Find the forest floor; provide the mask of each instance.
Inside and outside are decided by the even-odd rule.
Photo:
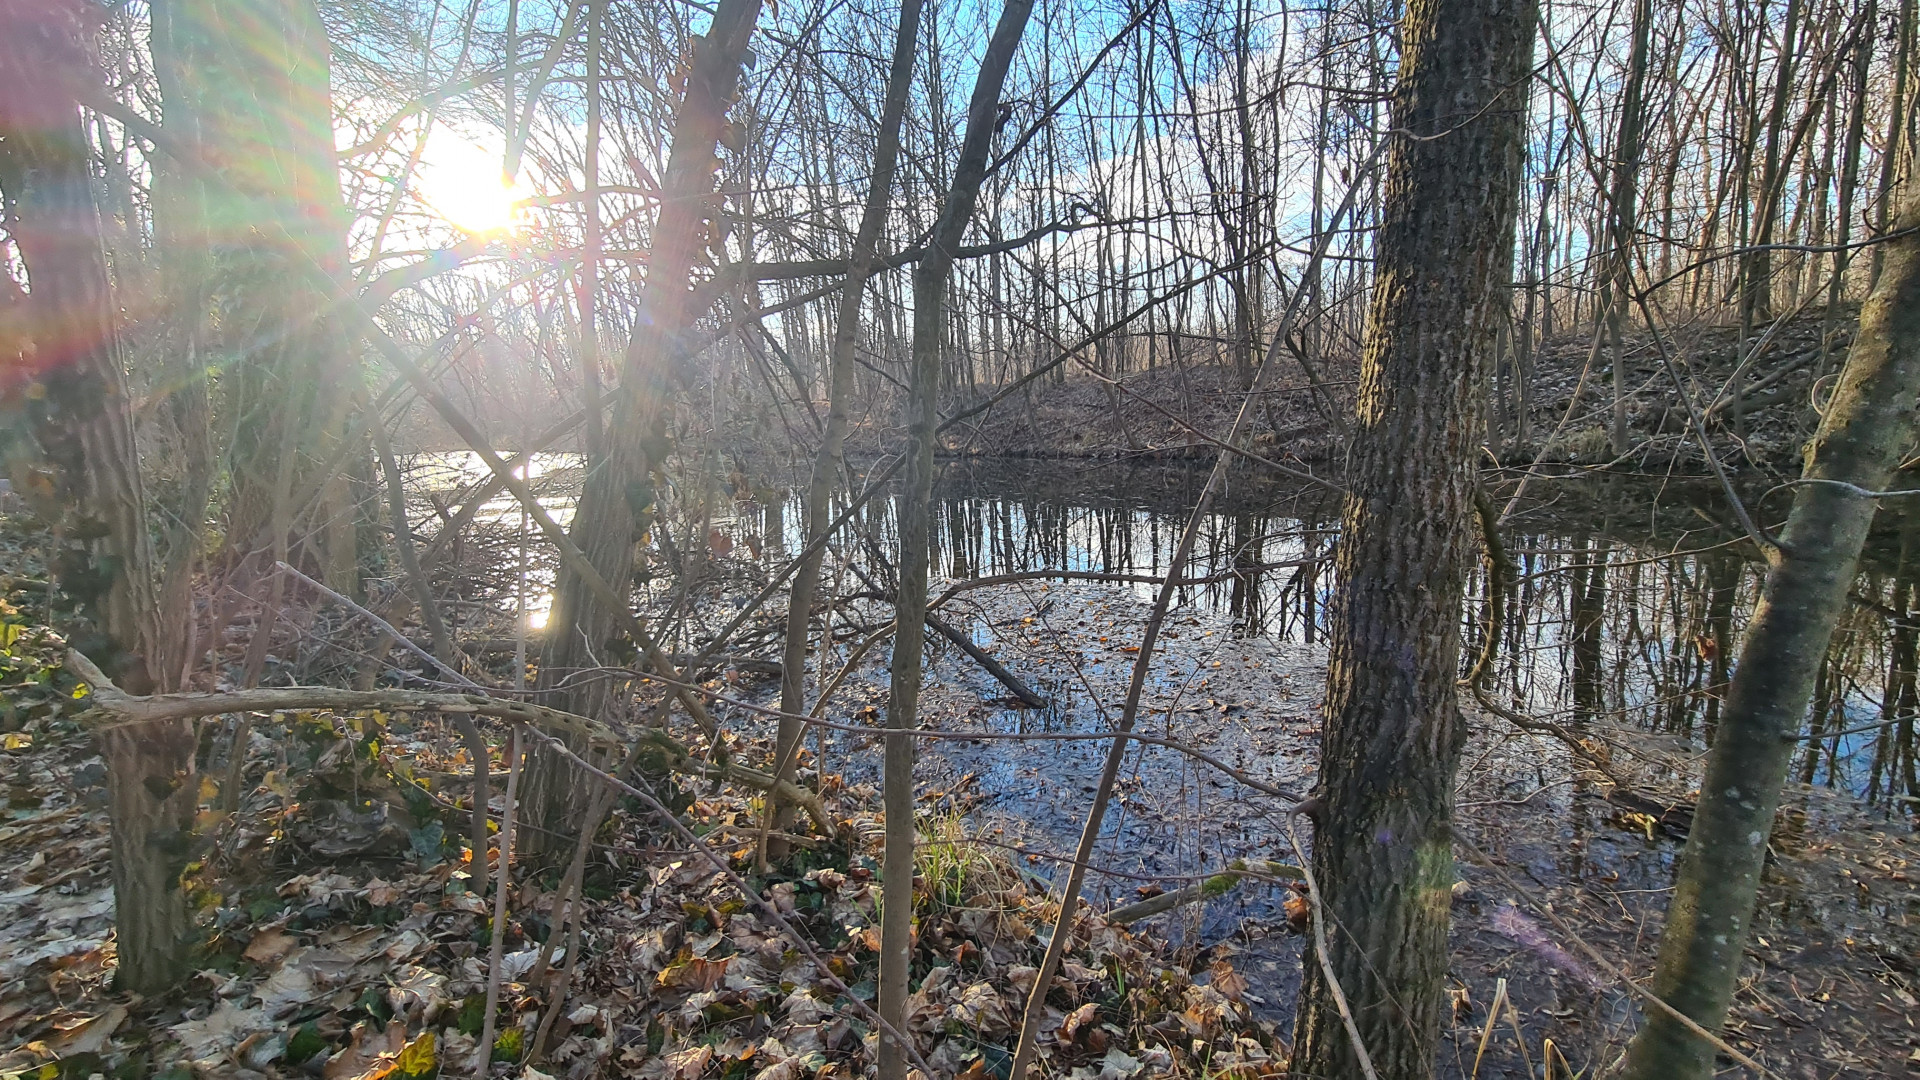
[[[116,991],[104,771],[50,634],[29,628],[12,641],[5,763],[11,786],[0,842],[9,869],[0,892],[0,1077],[320,1077],[337,1080],[470,1075],[485,1014],[492,903],[476,892],[470,851],[458,842],[466,814],[445,804],[468,765],[448,725],[379,714],[302,714],[254,726],[246,793],[236,814],[202,811],[205,847],[187,882],[205,937],[186,985],[146,1000]],[[511,895],[491,1075],[526,1078],[623,1076],[662,1080],[841,1080],[870,1074],[876,1038],[860,1007],[836,990],[836,978],[862,1003],[874,999],[878,947],[876,874],[882,825],[871,789],[849,791],[831,776],[825,784],[840,838],[809,838],[791,863],[764,874],[753,869],[758,797],[718,786],[684,790],[684,820],[700,838],[689,847],[631,802],[600,833],[579,914],[584,929],[577,967],[568,966],[557,868],[521,863]],[[1199,962],[1093,916],[1081,919],[1044,1023],[1041,1065],[1048,1075],[1117,1080],[1145,1074],[1256,1077],[1274,1074],[1283,1047],[1272,1024],[1257,1021],[1243,981],[1225,959]],[[1001,854],[972,845],[953,819],[926,821],[916,883],[916,976],[908,1023],[937,1077],[1005,1076],[1012,1036],[1056,910],[1034,879]],[[742,876],[808,939],[802,948],[734,885],[712,858]],[[537,1064],[527,1062],[544,1020],[552,1028]],[[765,746],[731,745],[734,755],[757,761]]]
[[[104,772],[56,638],[35,625],[35,566],[10,566],[0,740],[9,800],[0,835],[0,1077],[388,1077],[468,1074],[482,1020],[491,922],[464,846],[464,744],[444,723],[400,715],[312,713],[255,722],[239,813],[222,816],[207,785],[203,849],[189,882],[206,940],[188,984],[150,1000],[115,992]],[[711,849],[800,927],[831,974],[870,999],[876,962],[877,743],[841,732],[802,768],[822,783],[840,839],[815,839],[777,873],[753,869],[756,793],[707,782],[679,789],[701,846],[689,846],[630,801],[599,836],[579,916],[585,932],[568,994],[551,1004],[565,948],[541,965],[541,946],[562,922],[556,866],[521,865],[511,897],[495,1075],[715,1080],[851,1080],[869,1071],[873,1036],[857,1007],[708,861]],[[1630,993],[1586,949],[1637,979],[1649,973],[1700,756],[1696,744],[1593,723],[1581,732],[1635,787],[1615,792],[1557,742],[1476,714],[1459,792],[1461,825],[1443,1075],[1534,1076],[1546,1045],[1586,1076],[1618,1057],[1638,1015]],[[1909,1076],[1920,1066],[1920,849],[1908,820],[1827,790],[1793,786],[1781,815],[1729,1040],[1786,1077]],[[1045,883],[1077,835],[1104,742],[927,739],[917,780],[922,813],[914,1027],[936,1079],[1004,1077],[1012,1033],[1053,915]],[[1301,897],[1288,881],[1253,876],[1213,898],[1125,928],[1084,918],[1045,1025],[1046,1074],[1078,1080],[1273,1075],[1284,1061],[1301,961]],[[922,723],[950,734],[1097,734],[1121,696],[1148,601],[1137,586],[1030,583],[971,592],[948,616],[1051,701],[1025,709],[954,647],[934,648]],[[1224,615],[1178,609],[1147,695],[1141,731],[1177,741],[1281,789],[1311,786],[1325,656],[1319,646],[1241,635]],[[1088,892],[1100,910],[1194,882],[1243,860],[1294,863],[1280,800],[1251,792],[1214,767],[1166,746],[1131,749]],[[730,738],[724,752],[748,763],[765,759],[769,726],[749,705],[775,696],[774,680],[736,665],[706,672]],[[883,655],[856,669],[832,718],[871,724],[886,700]],[[734,557],[714,573],[716,615],[749,590],[762,568]],[[222,722],[204,727],[209,776],[224,776]],[[537,1067],[517,1064],[552,1011],[548,1054]],[[494,810],[505,810],[501,732],[494,732]]]

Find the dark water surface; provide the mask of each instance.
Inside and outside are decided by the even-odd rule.
[[[1723,694],[1763,578],[1717,487],[1704,482],[1618,477],[1536,479],[1503,522],[1503,538],[1521,573],[1507,599],[1493,690],[1515,709],[1555,721],[1610,753],[1615,767],[1648,792],[1685,802],[1720,716]],[[1914,521],[1883,512],[1825,665],[1776,835],[1760,926],[1769,942],[1811,956],[1863,947],[1911,955],[1909,928],[1920,924],[1920,893],[1911,884],[1869,888],[1849,866],[1877,867],[1882,838],[1910,836],[1917,795],[1913,738],[1920,622]],[[1505,878],[1461,860],[1464,898],[1454,909],[1455,976],[1483,1005],[1493,976],[1594,1044],[1631,1016],[1627,998],[1540,951],[1510,882],[1547,898],[1644,975],[1683,835],[1624,808],[1580,777],[1564,745],[1468,708],[1473,732],[1458,783],[1460,836],[1505,867]],[[1335,495],[1236,476],[1203,524],[1181,588],[1147,681],[1137,730],[1187,744],[1273,787],[1306,792],[1316,769],[1327,613],[1341,505]],[[943,464],[936,486],[935,589],[986,576],[1048,570],[1162,576],[1206,473],[1192,466],[957,461]],[[1155,584],[1025,580],[962,593],[944,615],[1049,701],[1030,709],[958,649],[931,633],[922,724],[950,733],[1104,733],[1118,714]],[[1093,859],[1087,892],[1101,903],[1126,903],[1143,884],[1171,889],[1238,859],[1294,860],[1281,811],[1287,805],[1171,748],[1132,744]],[[916,776],[922,805],[935,821],[964,821],[977,843],[1002,845],[1034,876],[1050,879],[1077,841],[1108,742],[925,739]],[[1286,1023],[1299,973],[1299,939],[1286,934],[1282,886],[1252,883],[1147,925],[1175,940],[1228,950],[1274,1021]],[[800,547],[799,477],[735,477],[688,514],[688,492],[672,493],[683,551],[703,533],[721,550],[746,548],[771,569]],[[852,644],[888,620],[875,596],[891,588],[898,551],[894,502],[876,499],[828,554],[826,576],[837,584],[835,647],[810,665],[837,670]],[[873,723],[884,712],[887,655],[877,647],[835,695],[829,717]],[[824,768],[877,788],[878,745],[839,734],[824,746]],[[691,650],[755,588],[729,580],[711,611],[683,625],[674,647]],[[1476,566],[1463,620],[1466,656],[1482,648],[1483,575]],[[1758,520],[1778,523],[1786,498],[1759,488],[1745,494]],[[527,610],[538,620],[551,572],[536,555]],[[563,519],[571,512],[571,484],[555,480],[548,504]],[[441,458],[429,465],[468,478],[473,463]],[[740,647],[777,654],[773,629]],[[503,499],[490,520],[510,529],[518,512]],[[1512,478],[1487,478],[1497,503],[1512,493]],[[573,464],[557,456],[534,465],[562,477]],[[747,731],[765,720],[742,712],[728,721]],[[515,609],[505,592],[491,606]]]
[[[1505,698],[1539,717],[1631,728],[1677,750],[1704,751],[1719,717],[1722,696],[1762,582],[1763,568],[1725,521],[1724,496],[1704,482],[1621,477],[1535,480],[1504,523],[1504,540],[1521,574],[1508,597],[1494,684]],[[1195,467],[1088,465],[1057,462],[953,462],[942,471],[936,495],[935,576],[956,580],[1047,568],[1162,576],[1206,473]],[[1835,640],[1807,731],[1839,733],[1809,742],[1795,776],[1879,802],[1913,795],[1910,723],[1856,730],[1913,713],[1918,562],[1906,558],[1914,522],[1882,520]],[[1318,646],[1324,633],[1340,507],[1336,496],[1241,479],[1231,484],[1203,525],[1186,576],[1209,581],[1179,590],[1175,609],[1234,636],[1301,658]],[[1483,577],[1476,566],[1464,626],[1468,654],[1482,647]],[[864,525],[887,558],[894,552],[892,512],[880,504]],[[799,545],[797,505],[778,516],[790,547]],[[1106,587],[1149,603],[1157,588],[1149,583]],[[995,626],[976,619],[975,639],[992,645]],[[1777,495],[1759,509],[1785,512]]]
[[[1560,723],[1612,749],[1616,765],[1654,791],[1685,797],[1719,718],[1722,697],[1763,573],[1727,524],[1716,488],[1631,478],[1536,481],[1503,529],[1521,575],[1508,598],[1494,686],[1516,708]],[[1154,659],[1139,730],[1189,743],[1264,781],[1296,792],[1311,788],[1316,761],[1332,551],[1340,527],[1337,497],[1237,480],[1204,523],[1187,576],[1212,580],[1179,590],[1163,649]],[[1055,568],[1162,576],[1205,472],[1189,468],[1093,466],[1050,463],[949,463],[937,486],[935,582]],[[1910,826],[1914,657],[1912,565],[1902,559],[1906,525],[1891,521],[1876,536],[1828,662],[1812,723],[1839,734],[1806,742],[1775,849],[1817,851],[1863,823],[1903,833]],[[1028,582],[965,593],[948,617],[1051,700],[1048,709],[1027,709],[962,653],[932,635],[925,724],[952,731],[1104,732],[1118,712],[1155,585]],[[1621,948],[1652,944],[1639,926],[1663,910],[1681,841],[1579,783],[1565,747],[1469,709],[1474,731],[1460,780],[1462,835],[1549,893],[1601,889],[1618,910],[1636,912]],[[1280,811],[1284,805],[1166,747],[1133,747],[1093,859],[1090,895],[1123,904],[1144,881],[1168,888],[1241,858],[1294,861]],[[1106,749],[1105,742],[925,741],[917,774],[924,807],[964,807],[984,840],[1038,855],[1030,869],[1049,878],[1077,840]],[[1197,944],[1225,943],[1277,1020],[1285,1021],[1298,975],[1298,939],[1284,935],[1283,888],[1249,883],[1228,896],[1160,919],[1158,931]],[[1855,933],[1920,914],[1920,892],[1864,897],[1778,873],[1783,915],[1814,935]],[[1455,910],[1458,961],[1526,950],[1512,914],[1489,894]],[[829,744],[827,767],[877,786],[877,747],[844,737]],[[893,511],[882,504],[862,523],[877,560],[894,554]],[[1476,568],[1464,626],[1468,656],[1481,646],[1483,580]],[[1628,1004],[1619,994],[1599,994],[1594,1023],[1620,1023]],[[886,658],[874,657],[865,672],[880,706]],[[797,509],[785,508],[773,523],[797,547]],[[1474,897],[1492,888],[1462,865]],[[1856,730],[1898,716],[1899,725]]]

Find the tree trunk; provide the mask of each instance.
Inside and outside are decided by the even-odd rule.
[[[1909,94],[1917,15],[1920,5],[1916,0],[1901,0],[1896,22],[1894,64],[1877,196],[1875,235],[1885,235],[1889,227],[1899,179],[1903,174],[1902,167],[1910,149],[1906,146],[1907,112],[1913,106]],[[1884,244],[1873,247],[1868,288],[1876,287],[1884,270],[1887,253]]]
[[[1653,986],[1656,994],[1709,1030],[1722,1026],[1732,999],[1774,816],[1819,665],[1846,599],[1877,503],[1864,493],[1884,488],[1914,432],[1913,410],[1920,388],[1920,237],[1908,235],[1886,243],[1883,275],[1863,308],[1854,343],[1811,447],[1780,546],[1771,555],[1766,588],[1751,621],[1701,787],[1702,793],[1670,905]],[[1650,1016],[1630,1047],[1625,1075],[1633,1080],[1685,1080],[1713,1075],[1713,1049],[1663,1012]],[[1910,189],[1897,229],[1920,229],[1920,194]]]
[[[1871,63],[1876,34],[1870,30],[1858,34],[1853,45],[1852,100],[1846,132],[1842,137],[1843,153],[1834,219],[1836,226],[1825,313],[1823,317],[1819,360],[1814,369],[1814,379],[1828,375],[1848,267],[1851,263],[1853,252],[1849,250],[1855,195],[1858,185],[1866,113],[1870,98]],[[1859,17],[1867,28],[1876,27],[1878,22],[1878,0],[1867,0]]]
[[[828,415],[821,443],[814,459],[805,508],[806,543],[791,583],[785,629],[776,769],[781,778],[792,779],[794,755],[806,726],[791,717],[806,713],[804,670],[809,627],[826,546],[821,541],[832,518],[831,498],[842,460],[853,388],[852,381],[866,283],[874,268],[878,241],[885,224],[899,148],[899,132],[911,85],[923,0],[903,0],[870,184],[842,288],[829,361]],[[784,830],[791,817],[791,808],[774,800],[774,830]],[[784,842],[769,838],[767,857],[784,856]]]
[[[153,558],[124,375],[120,369],[110,283],[78,103],[69,89],[99,82],[92,16],[80,3],[0,0],[0,183],[16,216],[9,224],[28,272],[31,357],[9,358],[9,392],[28,400],[41,462],[23,463],[53,483],[52,519],[67,549],[54,565],[62,590],[80,601],[82,621],[69,632],[73,644],[140,694],[152,687],[145,663],[161,633],[154,620]],[[184,976],[190,918],[180,886],[197,794],[191,721],[112,728],[101,739],[109,774],[112,875],[115,887],[120,989],[143,994],[167,989]]]
[[[882,936],[878,996],[879,1013],[895,1030],[905,1032],[912,946],[913,870],[915,836],[913,784],[915,745],[906,730],[916,726],[928,589],[933,471],[939,420],[936,404],[945,316],[944,299],[956,249],[963,238],[986,173],[997,123],[1000,93],[1035,0],[1007,0],[986,49],[970,100],[964,142],[926,254],[915,269],[913,328],[908,413],[909,439],[906,490],[899,504],[900,561],[886,723],[903,733],[889,736],[885,746],[883,790],[885,825],[882,884]],[[879,1080],[905,1080],[908,1049],[883,1032],[879,1050]]]
[[[1644,126],[1644,86],[1649,63],[1652,14],[1652,0],[1635,0],[1627,77],[1622,100],[1618,134],[1615,144],[1610,202],[1611,221],[1606,279],[1602,288],[1607,337],[1611,353],[1613,402],[1612,407],[1611,453],[1616,459],[1629,451],[1625,350],[1620,336],[1631,289],[1637,222],[1637,201]]]
[[[644,286],[605,437],[606,455],[588,474],[569,533],[593,570],[624,597],[630,589],[635,541],[653,510],[652,474],[666,458],[665,411],[673,372],[684,363],[682,335],[698,314],[689,302],[691,273],[711,221],[721,222],[721,197],[714,193],[716,150],[730,105],[736,99],[742,63],[761,8],[761,0],[721,0],[707,34],[696,39],[684,97],[678,110]],[[603,664],[618,619],[580,573],[562,568],[540,658],[540,689],[565,689],[556,704],[582,715],[595,716],[607,701],[609,680],[594,677],[569,690],[567,683],[583,669]],[[551,749],[542,746],[530,755],[525,796],[531,829],[524,841],[530,855],[543,852],[586,813],[588,793],[572,783],[572,766]]]
[[[1754,228],[1754,249],[1746,255],[1743,271],[1742,325],[1745,329],[1772,319],[1772,257],[1767,245],[1772,245],[1785,181],[1782,158],[1782,142],[1798,58],[1794,49],[1801,19],[1801,0],[1787,0],[1774,76],[1773,93],[1766,120],[1766,138]]]
[[[367,461],[356,459],[344,474],[321,464],[338,456],[357,379],[354,355],[339,321],[323,317],[333,307],[312,266],[341,279],[347,271],[347,220],[334,148],[329,44],[314,0],[159,0],[154,9],[154,44],[167,124],[195,154],[228,182],[218,192],[189,177],[167,177],[182,194],[171,203],[173,239],[207,244],[204,310],[179,313],[184,318],[212,318],[205,366],[222,371],[223,408],[231,425],[226,562],[231,567],[294,538],[275,535],[292,506],[307,505],[317,494],[319,520],[306,523],[312,557],[330,586],[350,594],[358,590],[352,478],[364,477]]]
[[[188,718],[130,723],[105,729],[99,737],[108,773],[111,876],[116,898],[115,923],[118,963],[115,987],[123,991],[153,995],[176,987],[188,974],[191,916],[180,878],[189,858],[199,787],[195,772],[194,722]]]
[[[1462,597],[1475,534],[1470,523],[1483,396],[1505,295],[1499,288],[1518,197],[1522,126],[1536,18],[1532,0],[1410,0],[1402,24],[1400,82],[1394,93],[1392,127],[1416,136],[1391,135],[1377,245],[1376,278],[1365,337],[1350,478],[1336,572],[1314,861],[1333,933],[1328,958],[1381,1078],[1431,1077],[1441,1020],[1453,862],[1451,825],[1454,775],[1467,732],[1456,703]],[[1352,1077],[1362,1072],[1320,964],[1308,961],[1300,996],[1293,1068],[1297,1076]]]

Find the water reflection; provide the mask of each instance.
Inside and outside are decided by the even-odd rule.
[[[1731,530],[1711,520],[1718,493],[1650,478],[1552,480],[1508,521],[1505,539],[1521,573],[1509,593],[1494,687],[1520,708],[1580,725],[1607,724],[1663,737],[1677,750],[1702,750],[1714,738],[1740,641],[1763,584],[1763,570]],[[1163,575],[1204,474],[1184,467],[1095,467],[1050,463],[950,464],[941,475],[936,503],[936,567],[955,579],[1046,568]],[[1920,627],[1909,525],[1882,520],[1823,671],[1796,776],[1878,802],[1907,803],[1918,797],[1913,729],[1920,702]],[[1179,590],[1177,604],[1227,616],[1238,632],[1286,643],[1316,644],[1324,625],[1340,506],[1325,495],[1242,480],[1232,485],[1203,524],[1185,576],[1206,582]],[[1476,599],[1467,606],[1468,657],[1480,648],[1483,614]],[[885,544],[893,543],[892,508],[883,508],[867,522]],[[1476,598],[1485,584],[1477,567],[1471,584]],[[1125,586],[1146,599],[1153,585]]]
[[[1735,533],[1717,519],[1718,493],[1651,477],[1543,482],[1507,522],[1505,539],[1521,573],[1507,596],[1495,691],[1522,709],[1578,725],[1610,725],[1668,739],[1676,750],[1699,751],[1713,739],[1743,631],[1758,598],[1763,574]],[[954,580],[1046,568],[1159,577],[1166,573],[1187,513],[1198,497],[1205,471],[1193,467],[955,462],[943,466],[936,490],[935,571]],[[1916,806],[1915,712],[1920,710],[1920,618],[1913,522],[1883,514],[1819,678],[1795,777],[1889,805]],[[1283,644],[1317,645],[1323,633],[1340,505],[1326,494],[1235,477],[1202,525],[1177,605],[1224,618],[1235,633]],[[769,477],[747,484],[670,492],[667,510],[683,534],[743,543],[771,568],[802,546],[803,520],[794,477]],[[416,454],[408,463],[419,530],[430,537],[487,472],[472,454]],[[896,503],[877,498],[856,517],[846,553],[885,576],[897,547]],[[526,468],[545,506],[563,526],[571,518],[580,475],[577,455],[540,453]],[[500,491],[482,501],[474,521],[497,537],[524,535],[520,509],[510,495]],[[529,546],[529,622],[537,622],[551,600],[552,558],[536,538]],[[471,582],[472,599],[515,611],[511,582]],[[1476,599],[1464,615],[1469,657],[1478,653],[1485,618]],[[1155,585],[1118,585],[1144,601]],[[999,631],[983,624],[975,634],[990,642]],[[1484,585],[1477,567],[1471,584],[1476,598]]]

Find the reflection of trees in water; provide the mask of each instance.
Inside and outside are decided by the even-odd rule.
[[[1536,511],[1507,538],[1521,573],[1507,598],[1499,663],[1489,685],[1522,708],[1577,724],[1613,724],[1705,743],[1712,740],[1744,628],[1759,597],[1760,567],[1691,522],[1643,516],[1636,505],[1617,512],[1590,501],[1572,512]],[[1893,795],[1917,797],[1914,717],[1920,707],[1920,566],[1920,550],[1905,537],[1871,553],[1821,672],[1797,777],[1886,801]],[[976,486],[947,493],[938,507],[936,567],[956,578],[1049,568],[1163,575],[1184,514],[1177,480],[1152,484],[1011,484],[998,492]],[[1330,575],[1320,564],[1261,570],[1267,563],[1325,558],[1337,538],[1337,506],[1256,495],[1228,504],[1204,524],[1186,575],[1221,579],[1182,589],[1178,602],[1227,615],[1237,631],[1317,644]],[[1484,613],[1468,604],[1466,656],[1478,654]],[[892,542],[892,506],[883,504],[869,524],[883,545]],[[1620,522],[1648,522],[1637,535]]]
[[[1667,558],[1663,549],[1575,532],[1519,536],[1521,579],[1509,598],[1501,660],[1493,682],[1514,702],[1539,714],[1555,712],[1576,723],[1604,722],[1711,743],[1745,626],[1757,602],[1761,582],[1758,568],[1727,548]],[[1920,796],[1912,734],[1920,704],[1920,588],[1920,567],[1902,557],[1895,573],[1864,572],[1823,666],[1805,730],[1810,737],[1795,774],[1803,781],[1851,790],[1874,801],[1893,795]]]

